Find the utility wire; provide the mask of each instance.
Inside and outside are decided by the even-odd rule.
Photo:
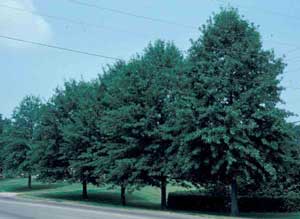
[[[32,41],[26,40],[19,38],[12,37],[3,35],[0,35],[0,38],[6,39],[8,40],[20,42],[30,44],[44,47],[61,50],[70,52],[75,53],[82,54],[90,56],[98,57],[108,59],[117,60],[121,60],[120,58],[109,56],[93,53],[79,50],[70,48],[62,47],[54,45]]]
[[[300,121],[293,121],[295,122],[291,122],[289,123],[295,124],[300,123]]]
[[[6,5],[0,4],[0,7],[5,8],[23,13],[28,13],[52,19],[69,23],[82,26],[90,26],[95,28],[112,30],[113,31],[127,32],[127,33],[139,35],[138,33],[131,32],[123,30],[111,28],[106,26],[97,25],[84,22],[84,21],[72,19],[65,17],[55,16],[57,15],[45,14],[39,13],[35,11],[28,10],[20,8],[13,7]],[[296,51],[300,49],[300,46],[292,44],[278,41],[271,41],[274,42],[276,44],[290,46],[299,46],[299,47],[292,50],[290,51],[292,52]],[[289,61],[291,60],[287,60],[285,61]],[[12,1],[14,0],[9,0]]]
[[[300,68],[295,68],[297,69],[293,69],[286,72],[292,73],[299,72],[300,74]]]
[[[73,19],[68,18],[54,15],[41,13],[34,11],[8,6],[9,5],[0,4],[0,7],[5,8],[16,11],[24,13],[28,13],[51,19],[69,23],[86,27],[87,26],[99,29],[106,29],[110,31],[122,32],[130,34],[133,34],[141,37],[146,36],[148,35],[144,34],[143,34],[120,29],[108,27],[108,26],[94,24],[88,23],[84,21]],[[292,52],[296,52],[294,51],[300,50],[300,45],[293,44],[289,43],[271,40],[269,41],[272,42],[275,44],[294,47],[296,48],[290,51]],[[289,54],[289,52],[288,52],[284,54]],[[9,1],[13,1],[15,0],[11,0]],[[72,1],[74,0],[70,0],[68,1]]]
[[[265,13],[273,14],[273,15],[285,17],[298,20],[299,21],[300,21],[300,17],[282,13],[281,12],[273,11],[268,9],[264,9],[259,7],[251,6],[247,6],[238,4],[237,6],[241,8],[253,8],[251,9],[259,10]],[[296,51],[300,50],[300,46],[292,43],[280,42],[272,41],[275,42],[278,44],[282,44],[283,45],[295,47],[295,48],[287,52],[287,54],[292,53]],[[230,2],[229,2],[225,0],[214,0],[217,2],[225,4],[229,4],[230,6]],[[284,33],[287,34],[291,34],[289,33]]]
[[[0,4],[0,7],[16,11],[23,13],[27,13],[40,16],[41,17],[47,18],[55,20],[69,23],[82,26],[87,26],[92,27],[98,29],[106,29],[110,31],[114,31],[121,32],[138,35],[141,36],[145,36],[144,34],[133,32],[121,29],[108,27],[108,26],[101,25],[88,23],[84,21],[80,20],[72,19],[65,17],[58,16],[49,14],[40,13],[36,11],[28,10],[20,8],[8,6],[9,5]]]
[[[283,42],[275,40],[272,40],[272,42],[278,44],[278,45],[282,45],[291,47],[295,47],[292,51],[292,52],[298,50],[300,50],[300,45],[291,43],[287,42],[289,43],[285,42]]]
[[[28,13],[56,20],[70,23],[83,26],[88,26],[93,27],[99,29],[106,29],[111,31],[126,32],[124,33],[134,34],[140,36],[147,36],[144,34],[138,33],[125,30],[117,28],[114,28],[102,25],[88,23],[84,21],[72,19],[65,17],[64,17],[36,12],[37,11],[32,11],[21,8],[12,7],[7,5],[0,4],[0,8],[1,7],[21,12]],[[76,0],[69,0],[70,3],[72,3],[81,5],[89,7],[95,7],[102,10],[108,10],[112,12],[125,14],[126,15],[130,16],[134,15],[134,17],[142,18],[146,19],[150,19],[150,21],[154,21],[165,22],[168,24],[178,25],[182,25],[183,24],[178,24],[174,22],[161,19],[157,18],[148,17],[137,15],[127,12],[126,12],[116,9],[100,7],[99,5],[91,4],[83,2]],[[300,50],[300,45],[284,42],[271,40],[269,40],[275,44],[277,44],[286,46],[295,47],[294,49],[288,51],[286,54],[292,53],[296,51]],[[192,28],[197,28],[197,27],[190,25],[185,25],[184,23],[184,26]],[[221,2],[226,3],[224,0],[215,0]],[[14,0],[9,0],[12,1],[16,1]]]
[[[5,38],[5,39],[17,41],[45,47],[62,50],[70,52],[77,53],[104,58],[116,60],[121,60],[121,59],[114,57],[107,56],[94,53],[87,52],[79,50],[68,48],[42,43],[36,42],[31,41],[13,37],[5,36],[0,35],[0,38]],[[105,26],[101,26],[88,23],[81,21],[63,17],[47,14],[42,14],[35,11],[31,11],[19,8],[12,7],[7,5],[0,4],[0,7],[8,8],[9,9],[22,12],[29,13],[40,16],[62,21],[71,23],[79,25],[91,26],[103,29],[107,29],[107,27]],[[90,7],[96,7],[99,9],[104,10],[108,10],[112,12],[122,13],[127,15],[132,16],[133,14],[121,11],[116,9],[106,8],[100,7],[96,5],[85,3],[75,0],[69,0],[70,2]],[[135,17],[138,16],[139,18],[148,19],[148,18],[152,21],[166,22],[164,20],[142,16],[134,15]],[[289,43],[274,41],[275,43],[290,46],[296,46]],[[236,81],[243,81],[245,82],[247,80],[233,79]],[[168,22],[166,23],[179,25],[173,22],[166,21]],[[109,28],[110,30],[125,31]],[[287,88],[296,89],[300,89],[300,88],[296,88],[286,87]],[[296,48],[294,49],[296,50],[300,49],[300,47]],[[186,26],[192,27],[193,26],[185,25]],[[294,70],[298,72],[299,69]],[[222,1],[220,0],[215,0],[218,1]],[[292,71],[287,71],[290,72]]]
[[[295,57],[288,59],[284,60],[287,62],[295,61],[299,61],[300,57],[298,56],[296,57]]]
[[[180,26],[186,28],[197,29],[198,27],[190,25],[179,23],[172,21],[159,18],[155,18],[146,16],[140,15],[125,11],[113,8],[103,7],[95,4],[87,3],[82,1],[74,0],[69,0],[70,3],[79,5],[87,7],[94,8],[100,10],[108,11],[114,13],[120,14],[133,17],[151,21],[154,22],[164,23],[173,25]]]
[[[253,8],[251,9],[259,10],[265,13],[273,14],[274,15],[288,18],[293,19],[299,21],[300,21],[300,17],[298,16],[291,15],[283,13],[276,11],[265,9],[260,7],[250,6],[242,5],[238,4],[239,7],[242,8]],[[230,2],[223,0],[214,0],[220,3],[226,4],[230,4]]]
[[[140,15],[135,14],[117,9],[112,8],[102,7],[98,5],[84,2],[79,0],[67,0],[71,3],[87,7],[94,8],[99,10],[103,10],[108,11],[114,13],[130,16],[156,22],[164,23],[174,25],[180,26],[197,30],[199,28],[195,26],[187,24],[182,24],[171,21],[165,20],[158,18],[148,17]],[[277,41],[271,40],[273,43],[288,46],[296,47],[296,49],[300,49],[300,45],[292,44],[290,43]],[[215,0],[217,1],[219,0]]]
[[[0,38],[25,43],[31,44],[44,47],[61,50],[74,53],[97,57],[115,60],[119,61],[122,60],[116,57],[109,56],[88,52],[75,49],[67,48],[49,44],[31,41],[13,37],[2,35],[0,35]],[[237,82],[249,82],[249,80],[239,79],[233,79],[229,77],[223,76],[215,76],[221,79],[225,79],[229,80],[230,79]],[[295,89],[300,90],[300,88],[291,87],[283,86],[286,88]],[[255,84],[261,84],[261,81],[251,81]],[[204,77],[211,79],[211,77],[212,75],[207,76],[203,75],[201,76]]]

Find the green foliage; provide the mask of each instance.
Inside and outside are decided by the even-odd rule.
[[[5,157],[4,154],[4,148],[6,144],[5,140],[4,140],[7,133],[7,129],[9,125],[9,123],[10,121],[6,119],[3,119],[1,113],[0,116],[0,170],[2,175],[3,165],[3,161]]]
[[[1,113],[0,115],[0,132],[1,136],[4,130],[4,118],[3,120]]]
[[[133,184],[145,183],[157,186],[162,176],[166,176],[171,174],[171,166],[169,164],[173,157],[168,153],[173,152],[171,148],[173,139],[169,133],[171,128],[169,125],[174,116],[174,109],[173,105],[176,89],[176,71],[178,66],[183,63],[183,58],[179,50],[171,43],[166,43],[162,41],[157,41],[153,44],[150,44],[145,50],[143,54],[131,60],[125,64],[117,66],[111,70],[112,74],[116,74],[108,87],[103,99],[103,103],[105,107],[105,114],[101,122],[101,126],[105,136],[105,142],[109,167],[107,177],[117,184]]]
[[[240,180],[240,186],[239,191],[240,195],[244,196],[263,197],[286,197],[287,199],[292,198],[299,196],[299,181],[298,183],[299,175],[299,141],[298,142],[299,135],[299,131],[298,126],[290,125],[289,135],[293,136],[292,141],[287,141],[285,144],[285,148],[286,158],[283,163],[281,167],[277,171],[277,178],[269,181],[256,183],[252,183],[243,179]]]
[[[170,182],[179,181],[188,184],[211,185],[221,191],[231,182],[232,188],[232,203],[235,203],[237,181],[245,193],[252,192],[268,198],[266,193],[275,193],[281,196],[287,188],[291,193],[299,189],[296,182],[299,177],[299,128],[287,123],[288,112],[278,108],[282,88],[278,85],[285,66],[282,59],[276,57],[273,51],[264,50],[257,27],[242,18],[236,10],[228,8],[213,16],[201,30],[201,35],[192,45],[186,58],[173,43],[159,40],[149,44],[142,54],[138,55],[126,62],[120,61],[107,67],[98,80],[88,82],[71,80],[64,83],[63,87],[56,89],[55,94],[45,105],[39,99],[28,95],[14,112],[11,121],[0,119],[0,136],[1,164],[5,174],[37,174],[38,179],[45,181],[67,180],[71,182],[82,182],[84,192],[87,183],[96,184],[107,183],[122,187],[122,197],[125,197],[125,187],[138,187],[148,185],[161,187],[162,208],[166,194],[166,185]]]
[[[91,164],[94,159],[94,155],[97,144],[102,143],[98,141],[98,130],[95,121],[101,114],[101,110],[100,112],[94,107],[97,102],[97,89],[99,86],[97,81],[89,83],[83,81],[79,82],[72,81],[66,83],[61,100],[63,104],[69,106],[68,115],[64,120],[61,129],[64,141],[62,148],[65,158],[69,160],[69,168],[71,171],[72,178],[76,181],[86,181],[92,183],[96,183],[96,179],[93,175],[93,168]]]
[[[140,172],[136,169],[135,164],[140,156],[139,143],[137,138],[142,130],[143,123],[137,121],[141,116],[141,108],[140,103],[138,100],[139,96],[136,90],[138,85],[135,81],[142,82],[135,73],[140,72],[141,66],[138,60],[133,60],[127,64],[117,65],[109,69],[111,76],[111,80],[108,80],[109,85],[103,98],[103,104],[105,107],[104,115],[99,122],[104,137],[103,138],[105,146],[103,153],[106,155],[97,168],[101,170],[106,170],[106,181],[111,181],[117,185],[136,183],[136,178]],[[134,77],[135,76],[136,81],[130,79]],[[139,86],[143,86],[141,83]]]
[[[39,164],[42,168],[39,176],[41,179],[53,181],[67,179],[71,181],[85,181],[96,184],[96,177],[93,177],[93,173],[92,163],[94,159],[95,148],[99,142],[97,140],[97,128],[95,122],[96,118],[100,115],[94,106],[97,102],[97,90],[99,86],[97,81],[91,82],[86,82],[82,81],[78,82],[72,80],[65,83],[63,89],[57,89],[55,95],[45,108],[40,129],[41,142],[40,143],[40,151],[37,155],[41,157]]]
[[[22,100],[20,104],[15,110],[12,117],[12,122],[8,127],[7,132],[3,140],[5,143],[5,147],[3,148],[4,162],[3,166],[5,174],[12,175],[28,174],[30,175],[36,171],[34,167],[34,163],[32,157],[32,155],[36,148],[37,135],[37,128],[39,123],[40,117],[40,110],[42,105],[41,100],[37,97],[31,96],[27,96]]]
[[[288,125],[285,119],[288,114],[276,106],[280,101],[280,89],[278,77],[282,74],[284,66],[281,59],[277,59],[272,51],[265,51],[262,47],[260,36],[255,26],[240,17],[237,11],[233,9],[225,9],[213,17],[202,29],[202,36],[197,40],[192,42],[188,58],[190,67],[189,75],[191,88],[187,95],[187,101],[178,117],[183,127],[183,148],[180,154],[188,162],[184,164],[192,179],[198,182],[212,180],[228,183],[235,178],[258,182],[270,178],[276,178],[279,171],[287,157],[288,149],[285,144],[291,139]]]
[[[37,161],[37,167],[38,179],[44,181],[54,182],[58,180],[62,180],[69,179],[70,175],[68,171],[68,160],[64,158],[63,153],[61,150],[61,146],[64,142],[62,134],[60,130],[60,126],[62,122],[64,117],[64,113],[62,109],[54,102],[55,96],[48,103],[44,105],[42,109],[41,120],[40,124],[38,128],[38,132],[39,140],[37,144],[37,149],[34,156]]]

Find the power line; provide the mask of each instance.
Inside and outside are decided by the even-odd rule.
[[[22,12],[29,13],[40,16],[62,21],[71,23],[79,25],[91,26],[103,29],[107,28],[108,27],[91,24],[81,21],[63,17],[47,14],[42,14],[35,11],[31,11],[19,8],[12,7],[7,5],[0,4],[0,7],[2,7]],[[28,43],[41,46],[57,49],[77,53],[104,58],[112,59],[116,60],[120,60],[119,58],[106,56],[88,52],[67,48],[57,46],[53,45],[48,45],[48,44],[30,41],[17,38],[5,36],[0,36],[2,38],[4,38],[21,42]],[[68,0],[73,3],[83,5],[90,7],[96,7],[99,9],[104,10],[108,10],[114,12],[125,14],[130,16],[134,15],[134,17],[139,16],[137,17],[142,18],[146,19],[150,18],[151,21],[156,21],[165,22],[165,20],[135,15],[130,13],[124,12],[116,9],[106,8],[100,7],[96,5],[85,3],[75,0]],[[290,46],[299,46],[292,44],[283,42],[275,41],[274,40],[275,43]],[[297,50],[300,49],[300,47],[294,49],[292,52]],[[123,30],[119,30],[110,28],[110,30],[114,30],[121,31]],[[174,24],[179,25],[173,22],[171,23]],[[167,23],[171,24],[170,23],[169,20]],[[191,28],[192,26],[187,25]],[[299,89],[297,88],[291,88],[294,89]],[[222,1],[220,0],[215,0],[218,1]],[[287,71],[290,72],[292,71]]]
[[[192,25],[186,24],[182,24],[171,21],[166,20],[158,18],[148,17],[140,15],[135,14],[117,9],[113,8],[102,7],[98,5],[84,2],[77,0],[67,0],[71,3],[87,7],[94,8],[99,10],[103,10],[108,11],[114,13],[130,16],[134,17],[139,18],[145,19],[151,21],[163,23],[180,26],[197,30],[199,28],[197,27]],[[280,44],[286,46],[290,46],[295,47],[298,49],[300,49],[300,45],[277,41],[272,40],[270,41],[276,44]],[[217,1],[219,0],[215,0]]]
[[[300,70],[300,68],[298,68],[288,71],[286,71],[290,73],[299,72]]]
[[[300,50],[300,48],[297,48],[287,51],[288,55],[289,54],[296,52]]]
[[[289,59],[284,60],[288,62],[295,61],[299,61],[300,57],[298,55],[297,57],[289,58],[291,59]]]
[[[292,52],[296,50],[300,50],[300,45],[287,42],[289,43],[286,42],[283,42],[275,40],[272,40],[272,42],[278,44],[278,45],[282,45],[291,47],[295,47],[292,51]]]
[[[216,75],[215,77],[220,79],[221,80],[223,79],[228,80],[232,80],[232,82],[249,82],[249,80],[243,79],[232,78],[228,76],[218,76]],[[300,87],[292,87],[284,85],[278,85],[281,87],[285,89],[287,89],[300,90]],[[202,73],[201,77],[208,79],[212,79],[212,76],[214,75],[209,75],[202,72],[201,75]],[[251,83],[258,85],[262,83],[262,81],[251,81]]]
[[[0,35],[0,38],[25,43],[31,44],[44,47],[61,50],[75,53],[82,54],[90,56],[98,57],[103,58],[115,60],[121,60],[120,58],[109,56],[93,53],[79,50],[75,49],[57,46],[44,43],[36,42],[22,39],[8,36]],[[245,82],[249,82],[248,80],[240,79],[233,79],[234,81]],[[230,77],[222,76],[218,76],[219,78],[224,79],[231,79]],[[258,84],[262,82],[256,81],[252,81],[256,84]],[[300,88],[288,87],[285,88],[298,89],[300,89]],[[207,77],[208,79],[208,75],[203,77]]]
[[[300,21],[300,17],[292,15],[286,14],[276,11],[266,9],[258,7],[252,6],[239,5],[241,4],[237,5],[242,8],[251,8],[262,11],[262,12],[271,14],[284,17],[294,19]],[[226,4],[230,4],[230,3],[224,0],[214,0],[220,3]]]
[[[273,14],[279,16],[291,18],[300,21],[300,17],[287,14],[262,8],[253,6],[247,6],[238,4],[237,6],[241,8],[252,8],[257,10],[261,10],[263,12],[270,13],[268,14]],[[300,46],[295,44],[283,42],[276,41],[272,41],[278,44],[294,47],[297,47],[292,50],[287,52],[287,54],[291,52],[292,53],[298,50],[300,50]],[[230,4],[230,2],[228,2],[225,0],[214,0],[217,2],[225,4]]]
[[[0,7],[24,13],[28,13],[36,15],[43,17],[52,19],[69,23],[82,26],[88,26],[99,29],[105,29],[110,31],[125,32],[123,33],[133,34],[139,36],[147,36],[144,34],[138,33],[120,29],[108,27],[108,26],[94,24],[88,23],[84,21],[73,19],[68,18],[54,15],[41,13],[34,11],[28,10],[21,8],[12,7],[7,5],[0,4]],[[293,44],[289,43],[271,40],[270,41],[276,44],[282,45],[295,47],[296,48],[290,51],[293,52],[300,49],[300,45]],[[76,1],[76,5],[77,4],[79,3],[75,0],[68,0],[71,1]],[[86,5],[88,3],[84,3],[80,2],[80,4],[84,4]],[[9,1],[13,1],[15,0],[11,0]],[[154,19],[156,18],[152,18],[152,20]],[[288,54],[289,52],[285,53]]]
[[[121,60],[120,58],[109,56],[93,53],[79,50],[75,49],[62,47],[54,45],[32,41],[26,40],[19,38],[12,37],[3,35],[0,35],[0,38],[6,39],[8,40],[20,42],[30,44],[44,47],[61,50],[70,52],[75,53],[82,54],[90,56],[98,57],[108,59],[117,60]]]
[[[181,26],[185,28],[197,29],[198,27],[190,25],[179,23],[172,21],[159,18],[155,18],[146,16],[140,15],[125,11],[113,8],[103,7],[102,7],[98,5],[84,2],[76,0],[69,0],[69,2],[75,4],[87,7],[94,8],[100,10],[108,11],[114,13],[120,14],[133,17],[151,21],[154,22],[164,23],[174,25]]]
[[[110,56],[102,55],[94,53],[87,52],[79,50],[52,45],[44,43],[36,42],[22,39],[8,36],[0,35],[0,38],[25,43],[31,44],[44,47],[61,50],[74,53],[97,57],[115,60],[122,60],[118,58]],[[248,82],[249,82],[249,80],[239,79],[233,79],[233,81]],[[219,77],[221,79],[232,79],[232,78],[224,76],[216,76]],[[290,87],[285,86],[285,88],[296,89],[300,89],[300,88]],[[261,81],[254,81],[252,82],[256,84],[261,83]],[[209,77],[209,76],[202,75],[202,77],[210,78]]]
[[[133,32],[116,28],[112,28],[107,26],[95,24],[88,23],[84,21],[80,20],[71,19],[71,18],[64,17],[48,14],[40,13],[36,11],[27,10],[22,8],[18,8],[9,6],[8,5],[0,4],[0,7],[5,8],[23,13],[27,13],[40,16],[41,17],[47,18],[55,20],[69,23],[82,26],[87,26],[92,27],[98,29],[105,29],[111,31],[116,31],[121,32],[138,35],[141,36],[145,36],[144,34]]]
[[[88,23],[78,20],[71,19],[69,18],[63,17],[47,14],[42,14],[35,11],[32,11],[19,8],[13,7],[6,5],[0,4],[0,8],[1,7],[17,11],[21,12],[28,13],[36,15],[43,17],[45,17],[57,20],[74,24],[79,25],[90,26],[103,29],[107,29],[115,31],[121,31],[130,33],[134,33],[118,29],[109,28],[105,26],[101,26]],[[287,43],[276,41],[272,41],[275,43],[290,46],[296,46],[289,43]],[[297,48],[294,50],[291,51],[299,50],[300,48]],[[10,0],[12,1],[14,0]],[[288,59],[287,61],[289,61]]]
[[[300,123],[300,121],[293,121],[295,122],[291,122],[289,123],[295,124]]]

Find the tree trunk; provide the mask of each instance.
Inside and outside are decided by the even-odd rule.
[[[126,189],[125,185],[121,185],[121,202],[124,207],[126,204]]]
[[[88,199],[87,190],[87,181],[85,178],[82,183],[82,198],[84,199]]]
[[[28,188],[31,189],[32,187],[32,178],[30,173],[28,176]]]
[[[32,187],[32,178],[30,173],[28,176],[28,188],[31,189]]]
[[[238,200],[237,194],[238,192],[238,188],[236,179],[235,177],[232,181],[231,186],[231,215],[233,216],[237,216],[239,215]]]
[[[161,209],[163,210],[167,208],[167,180],[165,176],[162,176],[161,179]]]

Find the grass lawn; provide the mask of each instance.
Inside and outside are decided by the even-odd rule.
[[[116,206],[120,207],[120,193],[119,189],[113,189],[109,187],[97,187],[90,185],[88,187],[89,200],[81,200],[81,185],[79,184],[58,183],[54,184],[44,184],[33,180],[32,189],[27,189],[27,179],[21,178],[16,179],[0,179],[0,192],[13,192],[20,193],[19,196],[36,199],[42,198],[43,199],[49,199],[57,201],[69,201],[94,205]],[[156,210],[160,209],[160,191],[158,188],[150,187],[145,187],[137,191],[127,193],[127,202],[128,206],[125,208],[140,208]],[[244,214],[243,217],[254,218],[273,218],[300,219],[300,213],[282,214],[278,213],[270,214]],[[169,186],[168,189],[169,192],[178,191],[178,190],[182,191],[183,187]],[[206,216],[213,218],[225,218],[221,215],[205,214]],[[204,214],[200,213],[196,213],[203,216]]]

